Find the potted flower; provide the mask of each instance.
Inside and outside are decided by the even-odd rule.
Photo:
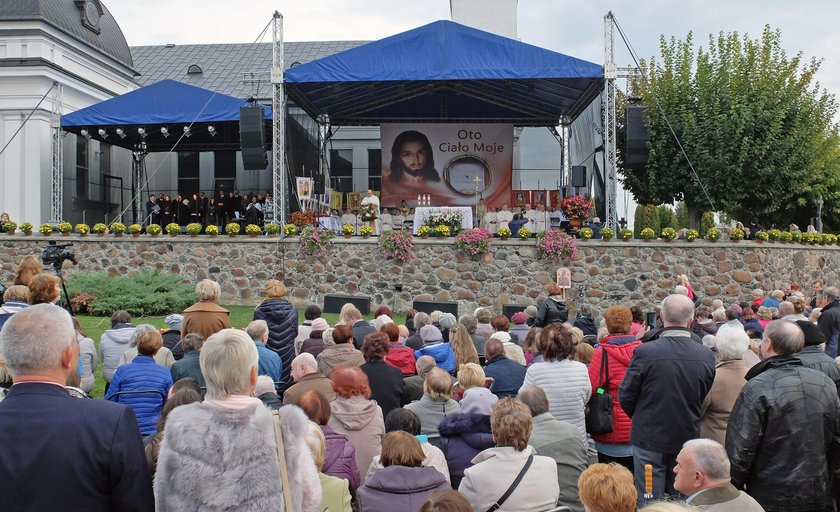
[[[641,238],[648,242],[652,240],[657,237],[656,236],[655,231],[651,228],[647,227],[649,228],[644,228],[640,233]]]
[[[351,238],[355,233],[355,228],[353,225],[349,224],[343,224],[341,230],[341,231],[345,238]]]
[[[633,234],[632,230],[625,228],[620,231],[620,235],[623,241],[627,242],[633,238]]]
[[[230,222],[232,223],[228,223],[225,227],[225,231],[227,235],[231,237],[235,237],[240,231],[240,229],[241,229],[239,224],[235,222]]]
[[[45,224],[41,224],[39,228],[39,232],[45,236],[49,236],[52,234],[53,230],[51,225],[47,223],[43,223]]]
[[[795,232],[790,232],[791,236],[791,241],[794,243],[799,243],[801,240],[802,233],[801,232],[793,231]]]
[[[32,234],[33,226],[30,222],[25,222],[20,224],[19,228],[21,232],[28,236]]]
[[[781,231],[777,229],[770,229],[768,232],[768,236],[770,241],[779,241],[781,235]]]
[[[124,223],[119,222],[115,222],[110,225],[110,230],[115,236],[119,237],[123,235],[126,231],[126,227]]]
[[[784,243],[791,243],[793,239],[792,233],[788,231],[782,231],[780,236],[780,240]]]
[[[469,228],[460,232],[455,238],[456,247],[472,259],[479,259],[489,251],[492,237],[491,233],[486,229],[474,228]]]
[[[63,221],[57,224],[56,229],[64,236],[70,236],[73,229],[73,226],[69,222]]]
[[[103,236],[106,234],[107,230],[107,226],[103,223],[95,223],[91,229],[92,232],[99,235],[99,236]]]
[[[283,228],[284,235],[287,237],[294,236],[298,234],[299,230],[297,226],[293,224],[286,224]],[[270,226],[274,226],[271,224],[265,227],[267,228]]]
[[[563,213],[570,222],[570,225],[575,228],[579,227],[584,219],[588,218],[594,208],[593,202],[587,198],[579,195],[576,195],[565,199],[560,203],[560,208]]]
[[[265,224],[264,229],[268,237],[276,237],[280,230],[280,225],[276,223]],[[291,225],[297,230],[296,226]]]
[[[380,246],[383,255],[387,258],[395,258],[403,262],[407,262],[413,258],[413,241],[410,232],[402,230],[387,231],[380,236]]]
[[[333,244],[332,239],[336,236],[333,231],[322,228],[317,228],[310,226],[302,230],[300,236],[299,248],[302,253],[309,256],[320,257],[325,256],[331,249]]]
[[[249,237],[253,238],[258,236],[262,231],[260,227],[258,225],[254,224],[248,224],[245,228],[245,232]]]
[[[731,241],[736,243],[744,239],[745,234],[743,230],[739,228],[732,228],[729,233],[729,238]]]
[[[675,228],[667,227],[661,230],[661,238],[666,241],[669,242],[673,241],[677,235]]]
[[[806,233],[801,233],[800,242],[803,245],[810,245],[813,237],[813,234],[805,232]]]
[[[294,224],[300,230],[307,226],[317,225],[317,219],[313,211],[299,211],[293,213],[290,219],[290,223]]]
[[[594,233],[595,232],[591,229],[593,228],[585,227],[580,230],[580,238],[583,240],[589,240],[593,237]]]
[[[369,225],[365,225],[360,228],[360,235],[366,238],[370,237],[373,233],[373,228]]]
[[[755,240],[759,243],[761,243],[765,242],[769,240],[769,236],[767,232],[763,230],[761,230],[756,232],[755,236]]]
[[[820,245],[835,245],[837,241],[837,236],[833,234],[827,233],[823,233],[821,236]]]
[[[11,221],[8,221],[4,223],[2,227],[4,232],[8,234],[13,235],[17,229],[17,224]]]
[[[211,237],[212,238],[214,238],[218,236],[219,232],[219,228],[218,226],[214,224],[209,224],[205,229],[205,233]]]
[[[135,238],[139,237],[142,232],[143,228],[140,224],[135,223],[128,226],[128,232]]]
[[[715,228],[710,228],[707,232],[706,238],[711,242],[715,242],[719,240],[721,236],[721,232],[719,229]]]
[[[189,223],[186,227],[187,233],[192,237],[196,237],[203,231],[203,226],[199,223]]]
[[[441,237],[446,237],[450,236],[450,227],[442,224],[435,227],[435,235]]]
[[[498,230],[498,235],[502,240],[506,240],[510,237],[512,233],[509,228],[505,227]]]
[[[80,236],[84,237],[88,235],[90,231],[90,227],[86,224],[85,223],[75,224],[75,230]]]
[[[423,238],[428,238],[431,232],[431,228],[427,225],[423,225],[418,228],[418,235]]]
[[[521,239],[526,239],[530,237],[531,235],[531,231],[525,227],[521,227],[517,232],[517,236]]]
[[[603,228],[601,231],[601,235],[604,241],[608,241],[614,238],[615,234],[612,228]]]
[[[146,228],[146,233],[154,237],[159,236],[162,231],[162,227],[158,224],[149,224]]]
[[[574,240],[564,232],[558,229],[553,229],[537,237],[537,251],[539,256],[544,259],[554,262],[573,259],[577,258],[577,249]]]
[[[166,229],[165,227],[167,233],[171,237],[175,237],[180,233],[181,229],[180,225],[177,223],[172,222],[174,223],[171,223],[167,224]]]
[[[699,238],[699,232],[696,230],[692,229],[688,229],[685,233],[686,239],[689,242],[691,242],[698,238]]]

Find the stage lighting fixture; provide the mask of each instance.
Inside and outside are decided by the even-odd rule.
[[[142,127],[139,127],[137,130],[138,135],[143,139],[145,139],[147,135],[146,129]]]
[[[101,128],[98,130],[98,134],[104,139],[105,139],[109,136],[104,128]]]
[[[161,127],[161,129],[160,130],[162,135],[166,138],[168,138],[169,134],[169,131],[167,127]]]
[[[215,136],[217,132],[214,126],[212,125],[208,125],[208,132],[209,132],[211,136]]]
[[[90,140],[91,136],[88,130],[86,129],[82,129],[80,132],[81,135],[87,139]]]
[[[185,137],[190,137],[191,135],[191,130],[189,126],[184,126],[183,129],[183,133]]]
[[[123,129],[121,128],[116,128],[115,133],[122,139],[126,138],[126,135]]]

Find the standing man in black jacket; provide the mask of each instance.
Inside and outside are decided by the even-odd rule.
[[[731,462],[731,482],[738,489],[744,489],[768,512],[803,512],[833,510],[829,492],[832,476],[832,466],[836,466],[837,444],[840,439],[840,400],[834,383],[822,372],[804,367],[795,354],[802,349],[804,342],[803,332],[795,323],[779,319],[767,325],[761,345],[764,360],[746,374],[747,381],[733,408],[727,428],[726,449]]]
[[[826,344],[825,351],[828,356],[834,358],[840,355],[840,290],[834,286],[823,289],[817,296],[817,304],[821,309],[818,325],[826,338]]]
[[[660,499],[665,494],[676,495],[673,469],[676,464],[676,458],[686,441],[699,437],[702,404],[712,385],[714,378],[715,356],[711,350],[693,340],[689,328],[694,316],[694,304],[687,296],[677,294],[666,297],[662,303],[662,318],[664,326],[658,339],[641,345],[636,348],[619,389],[620,405],[632,420],[631,439],[634,461],[634,478],[641,507],[645,490],[645,465],[650,464],[653,469],[653,491],[655,499]]]

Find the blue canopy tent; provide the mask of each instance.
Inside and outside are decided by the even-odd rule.
[[[603,66],[448,21],[438,21],[427,25],[291,68],[285,74],[286,89],[291,99],[312,117],[327,116],[333,125],[370,125],[385,122],[501,122],[524,126],[557,126],[564,117],[569,123],[602,91],[604,77]]]
[[[172,80],[164,80],[150,85],[62,116],[61,125],[64,130],[128,149],[139,150],[145,141],[145,152],[159,152],[173,150],[175,143],[184,133],[183,128],[192,124],[189,137],[182,137],[174,151],[203,151],[229,149],[240,150],[239,125],[240,107],[249,105],[248,101]],[[265,106],[266,133],[270,133],[271,108]],[[168,135],[163,134],[161,128],[167,129]],[[122,136],[117,133],[117,129],[121,130]]]

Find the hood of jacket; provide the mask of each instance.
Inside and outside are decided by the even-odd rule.
[[[346,437],[336,432],[327,425],[322,425],[321,428],[324,434],[326,443],[325,457],[323,467],[326,468],[331,468],[339,458],[345,458],[354,457],[355,450],[352,444]]]
[[[214,302],[208,301],[200,301],[185,309],[183,313],[194,312],[210,312],[225,313],[229,313],[229,311]]]
[[[105,330],[103,335],[108,337],[112,341],[116,343],[128,345],[135,330],[134,326],[127,324],[123,324],[127,326]]]
[[[355,396],[351,398],[336,398],[331,404],[332,411],[331,416],[341,423],[346,429],[352,431],[361,430],[367,426],[375,417],[379,409],[377,403],[359,396]]]
[[[603,349],[609,356],[610,362],[617,361],[624,366],[628,367],[634,351],[642,342],[631,335],[618,335],[606,338],[599,343],[599,347]]]
[[[365,486],[384,492],[398,494],[411,494],[437,488],[447,481],[444,476],[434,467],[417,467],[413,468],[404,466],[392,465],[378,471],[366,479]]]
[[[441,421],[438,430],[441,436],[450,437],[459,437],[471,447],[480,451],[494,446],[490,423],[490,415],[466,413],[460,413],[447,416]]]
[[[7,301],[0,309],[0,314],[13,314],[29,306],[29,304],[25,302],[17,301]]]

